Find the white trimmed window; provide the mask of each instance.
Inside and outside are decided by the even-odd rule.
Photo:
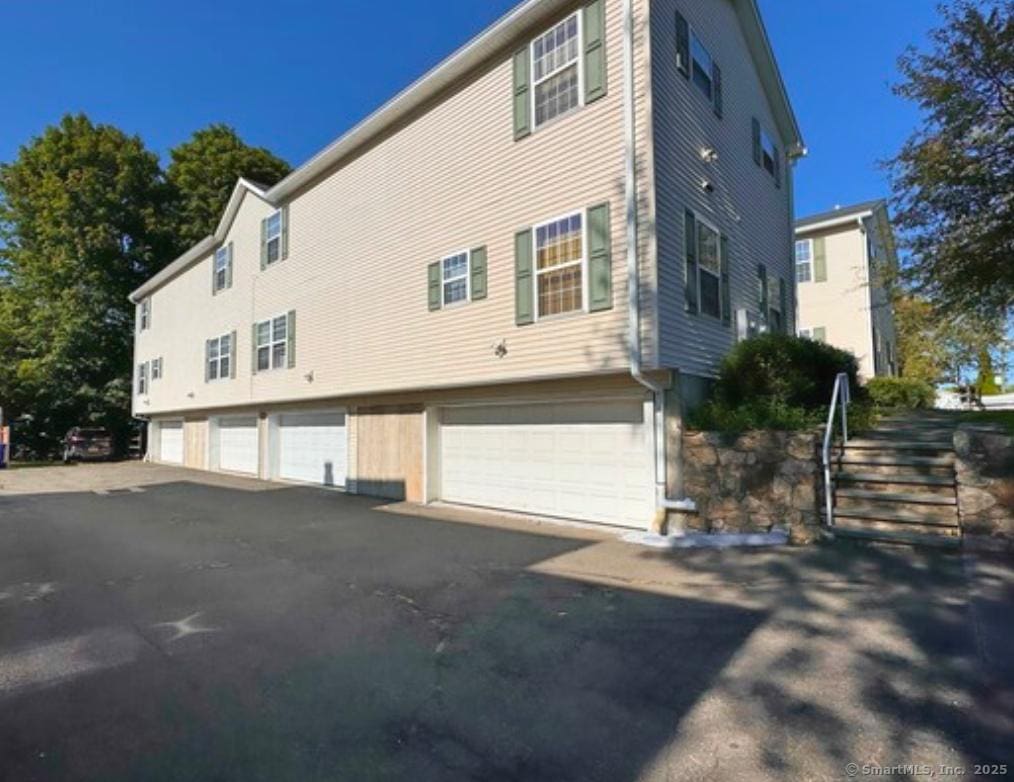
[[[225,289],[228,284],[230,257],[229,246],[227,245],[217,249],[214,256],[214,289],[216,292]]]
[[[443,306],[467,302],[470,298],[469,272],[470,268],[470,253],[465,251],[443,258],[441,262],[442,284],[442,300]]]
[[[287,364],[288,320],[287,315],[282,315],[257,323],[256,330],[256,367],[257,371],[285,368]]]
[[[532,97],[534,112],[534,128],[538,127],[580,106],[582,102],[581,75],[581,61],[582,55],[580,13],[576,12],[532,41],[531,48],[533,83]]]
[[[149,329],[151,325],[151,302],[149,297],[141,301],[138,310],[138,321],[139,331],[143,331]]]
[[[282,253],[282,211],[278,210],[268,217],[265,224],[265,240],[266,264],[270,265],[281,259]]]
[[[812,240],[808,239],[796,240],[795,247],[796,281],[799,283],[810,282],[813,277],[813,257]]]
[[[148,361],[139,364],[137,370],[137,391],[139,395],[144,395],[148,393],[148,387],[149,365]]]
[[[536,226],[534,233],[536,265],[535,283],[536,287],[537,316],[541,318],[584,310],[584,269],[586,260],[583,213],[579,212]]]
[[[722,315],[721,274],[721,243],[720,234],[716,228],[704,221],[698,216],[696,221],[697,229],[698,272],[699,300],[701,313],[720,319]]]
[[[691,42],[692,80],[695,84],[709,100],[713,100],[714,88],[712,76],[713,72],[713,61],[709,52],[695,32],[691,31]]]
[[[232,352],[233,348],[231,335],[225,335],[207,341],[207,379],[210,381],[229,378],[231,373]]]
[[[153,382],[162,378],[163,375],[162,370],[162,358],[160,357],[151,361],[151,381]]]

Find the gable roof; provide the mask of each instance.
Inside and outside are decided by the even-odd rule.
[[[819,228],[830,227],[854,220],[860,217],[871,215],[882,208],[886,213],[887,203],[885,199],[876,199],[842,207],[837,208],[798,219],[795,224],[796,233],[805,232]]]
[[[330,171],[342,161],[370,142],[482,63],[516,42],[517,37],[553,14],[572,5],[574,0],[525,0],[489,27],[269,189],[258,188],[256,184],[240,179],[218,228],[232,219],[225,220],[241,185],[272,205],[279,205],[298,191]],[[748,46],[762,84],[770,99],[775,118],[789,154],[799,156],[805,152],[802,137],[755,0],[731,0],[744,31]],[[217,229],[215,234],[204,239],[132,293],[129,298],[135,302],[152,292],[205,255],[222,239]]]

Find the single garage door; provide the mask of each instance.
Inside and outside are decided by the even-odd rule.
[[[160,448],[159,453],[160,461],[172,464],[182,464],[184,453],[183,425],[182,421],[164,421],[159,423]]]
[[[345,486],[347,473],[347,440],[345,414],[341,412],[288,413],[281,415],[278,422],[278,476],[283,479],[329,486]]]
[[[259,447],[258,422],[256,417],[235,417],[218,419],[218,446],[219,466],[221,470],[257,475],[259,460]]]
[[[650,414],[642,400],[607,401],[449,408],[441,410],[441,497],[446,501],[642,528],[651,520],[654,508],[652,448]]]

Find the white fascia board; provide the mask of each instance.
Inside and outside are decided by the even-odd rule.
[[[854,212],[816,223],[796,227],[795,232],[797,236],[811,233],[817,231],[859,221],[867,218],[873,215],[872,211],[867,210],[862,212]]]

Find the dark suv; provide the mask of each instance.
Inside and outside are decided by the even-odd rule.
[[[93,428],[73,427],[67,434],[64,440],[63,462],[67,463],[73,461],[110,459],[114,456],[112,436],[105,428]]]

